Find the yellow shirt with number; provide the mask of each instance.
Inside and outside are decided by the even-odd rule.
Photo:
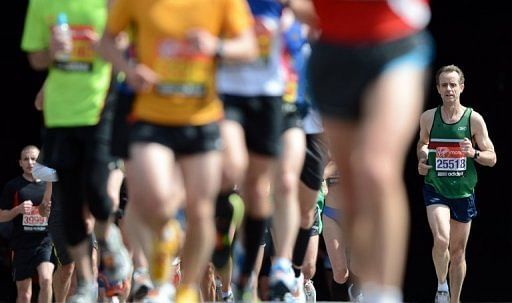
[[[253,22],[246,0],[116,0],[109,14],[106,30],[112,34],[116,34],[133,24],[136,29],[136,34],[138,61],[158,73],[160,77],[159,83],[148,93],[139,93],[136,98],[132,115],[135,120],[170,126],[201,125],[217,121],[223,117],[222,104],[217,95],[215,87],[215,61],[213,57],[197,53],[187,41],[186,34],[191,29],[203,29],[215,36],[232,37],[251,27]]]

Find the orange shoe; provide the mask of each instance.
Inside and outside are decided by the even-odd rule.
[[[177,290],[176,294],[175,303],[196,303],[200,302],[199,291],[193,287],[185,285],[181,285]]]
[[[150,261],[150,272],[151,278],[155,285],[161,285],[169,282],[171,278],[172,261],[179,249],[179,245],[181,234],[181,228],[179,224],[176,220],[171,220],[166,224],[160,237],[153,245],[153,255]]]

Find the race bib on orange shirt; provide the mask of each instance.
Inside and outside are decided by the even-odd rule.
[[[438,176],[463,176],[467,165],[466,161],[467,161],[466,157],[459,146],[452,146],[448,147],[437,147],[435,151],[436,152],[435,163],[435,168],[438,173]]]
[[[93,47],[93,42],[87,37],[86,32],[90,31],[94,32],[94,30],[91,26],[75,25],[70,25],[72,33],[72,51],[69,60],[63,61],[57,61],[55,65],[59,69],[68,71],[81,72],[90,72],[92,71],[95,54]]]
[[[208,56],[196,52],[187,41],[171,40],[165,40],[160,42],[156,49],[157,53],[156,59],[154,65],[154,70],[161,76],[161,81],[156,86],[157,93],[164,96],[184,97],[200,99],[208,95],[208,80],[212,77],[213,67],[213,60]]]
[[[30,214],[25,214],[24,213],[22,222],[24,231],[42,231],[46,230],[48,223],[48,218],[40,215],[38,207],[32,207],[32,210]]]

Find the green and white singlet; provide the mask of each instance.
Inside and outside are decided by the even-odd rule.
[[[444,122],[441,116],[441,108],[439,105],[434,115],[428,148],[428,164],[432,166],[425,178],[425,183],[433,186],[436,192],[449,199],[455,199],[468,197],[472,195],[477,182],[477,174],[473,159],[465,156],[458,144],[466,138],[472,138],[470,123],[472,108],[467,108],[460,120],[455,123],[449,124]]]

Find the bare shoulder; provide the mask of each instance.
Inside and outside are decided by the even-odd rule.
[[[484,119],[482,115],[478,112],[474,110],[473,111],[470,118],[472,123],[476,122],[477,123],[483,123],[484,121]]]
[[[483,132],[487,132],[487,129],[485,121],[482,115],[479,113],[473,110],[472,115],[471,113],[470,121],[472,132],[473,134]]]

